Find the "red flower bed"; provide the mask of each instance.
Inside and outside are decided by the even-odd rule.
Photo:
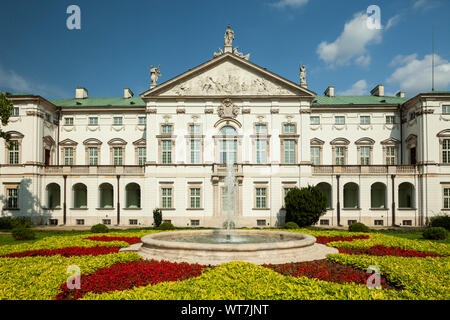
[[[408,249],[404,249],[392,247],[386,247],[382,245],[378,245],[373,247],[367,248],[338,248],[339,252],[340,253],[358,255],[363,255],[386,256],[390,256],[411,257],[442,257],[442,255],[437,254],[418,251]]]
[[[117,253],[121,247],[117,246],[107,247],[69,247],[57,249],[48,249],[32,250],[28,251],[11,253],[1,257],[12,258],[30,257],[41,256],[49,256],[60,255],[65,257],[89,255],[93,256],[109,254],[113,253]]]
[[[140,237],[128,237],[108,236],[91,236],[84,239],[95,241],[109,242],[114,241],[123,241],[129,243],[130,245],[133,244],[142,242]]]
[[[360,239],[369,239],[369,236],[367,235],[362,235],[358,236],[344,237],[334,236],[336,237],[318,236],[316,238],[316,243],[325,244],[330,243],[328,242],[343,241],[352,241]]]
[[[350,266],[345,265],[328,261],[327,259],[314,261],[297,263],[274,265],[262,265],[286,276],[314,278],[330,282],[334,282],[342,284],[347,283],[352,283],[366,285],[368,277],[372,274],[370,274],[358,269],[355,269]],[[393,289],[394,287],[388,284],[382,275],[380,281],[382,288],[387,289]]]
[[[179,263],[171,263],[166,261],[142,260],[138,260],[124,263],[116,263],[109,267],[98,269],[93,274],[80,276],[81,289],[69,290],[65,282],[60,286],[61,292],[56,297],[57,300],[75,300],[80,298],[88,292],[101,293],[113,291],[130,289],[134,287],[144,286],[161,282],[174,281],[179,281],[198,276],[202,273],[204,266],[196,264]]]

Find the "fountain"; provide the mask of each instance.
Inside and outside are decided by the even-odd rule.
[[[224,229],[181,231],[154,233],[141,238],[142,243],[133,245],[127,248],[121,249],[121,251],[135,251],[145,259],[164,260],[172,262],[178,262],[197,263],[205,265],[214,265],[234,261],[242,261],[260,264],[277,264],[325,259],[328,254],[338,253],[337,249],[316,243],[316,238],[310,235],[295,232],[252,230],[242,230],[232,229],[234,223],[233,218],[235,211],[235,184],[234,163],[227,157],[226,165],[227,171],[225,182],[224,206],[225,216]]]

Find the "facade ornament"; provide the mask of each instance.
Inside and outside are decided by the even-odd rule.
[[[239,113],[239,107],[234,104],[231,100],[232,99],[226,98],[218,108],[217,111],[219,117],[224,118],[236,118]]]
[[[306,75],[306,69],[305,65],[300,65],[300,83],[301,87],[307,88]]]
[[[150,71],[150,76],[151,80],[150,89],[151,89],[157,86],[157,81],[158,79],[161,75],[160,69],[160,65],[156,68],[152,65],[151,64]]]
[[[224,51],[225,53],[230,52],[232,52],[232,43],[234,39],[234,32],[231,28],[229,24],[228,24],[224,37]]]
[[[218,52],[214,52],[213,56],[214,58],[222,55],[223,54],[223,50],[220,48],[218,48],[219,52],[217,53]]]
[[[249,60],[250,54],[248,54],[244,56],[243,53],[239,52],[238,51],[238,47],[235,47],[233,50],[233,54],[237,56],[246,60]]]

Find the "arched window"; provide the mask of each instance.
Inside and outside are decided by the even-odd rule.
[[[359,208],[359,186],[355,183],[350,182],[350,183],[345,184],[344,189],[344,208]]]
[[[328,203],[327,208],[332,208],[332,188],[330,184],[325,182],[322,182],[317,185],[317,187],[319,187],[322,191],[325,195],[326,195]]]
[[[129,183],[126,187],[126,208],[132,209],[136,209],[141,208],[141,194],[140,187],[138,184],[134,183]]]
[[[371,185],[371,208],[386,208],[386,188],[385,184],[378,182]]]
[[[87,186],[82,183],[78,183],[73,186],[73,208],[81,209],[86,208],[87,208]]]
[[[55,183],[51,183],[46,187],[47,193],[47,208],[52,209],[56,209],[61,207],[60,200],[60,188],[59,184]]]
[[[114,193],[113,186],[108,183],[104,183],[99,186],[99,208],[112,208],[114,207],[113,202],[114,204]]]
[[[399,208],[408,208],[412,209],[415,208],[414,186],[410,183],[406,182],[404,182],[399,185],[398,190],[399,204]]]
[[[220,131],[220,135],[222,136],[220,140],[220,163],[226,163],[229,161],[236,163],[237,161],[237,133],[234,127],[228,126],[224,126]]]

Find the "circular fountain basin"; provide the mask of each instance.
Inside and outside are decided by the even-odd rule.
[[[141,237],[142,244],[136,252],[146,259],[163,260],[174,262],[196,263],[206,265],[214,265],[234,261],[243,261],[258,264],[277,264],[325,259],[328,254],[337,253],[337,249],[329,247],[316,243],[316,238],[310,235],[293,232],[250,230],[231,230],[228,240],[226,230],[196,230],[194,231],[179,231],[155,233]]]

